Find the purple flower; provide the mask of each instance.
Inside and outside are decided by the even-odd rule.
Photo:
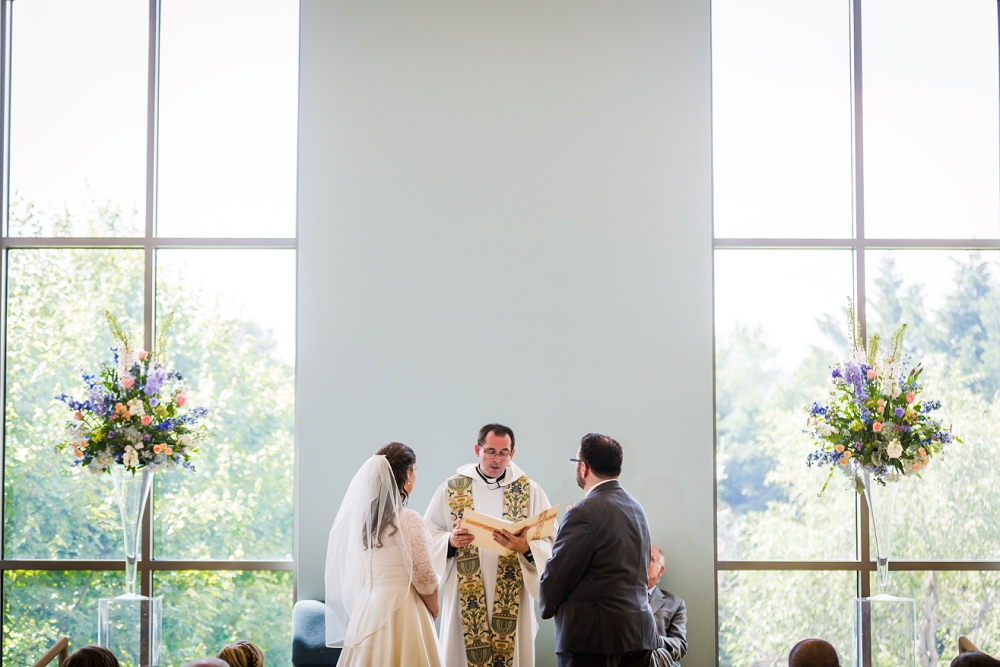
[[[145,434],[144,436],[143,434],[143,440],[144,442],[148,442],[152,439],[151,438],[149,434]]]
[[[834,368],[831,374],[833,378],[838,378],[842,377],[842,374],[839,368]]]
[[[862,375],[860,367],[853,360],[846,365],[845,372],[845,379],[850,383],[854,385],[857,390],[857,393],[860,393],[862,384]]]
[[[855,449],[860,452],[863,446],[862,442],[858,441],[855,444]]]
[[[894,411],[895,416],[899,418],[903,417],[905,413],[905,411],[902,407],[897,407]]]
[[[149,403],[151,407],[155,407],[159,405],[159,400],[154,397],[149,399]]]
[[[146,395],[152,397],[161,393],[162,387],[167,378],[167,374],[161,367],[157,366],[150,370],[146,380],[146,384],[143,390]]]
[[[115,437],[115,432],[111,431],[108,434],[108,438],[110,439]]]

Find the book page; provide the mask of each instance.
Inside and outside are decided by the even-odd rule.
[[[558,505],[515,524],[502,519],[488,516],[469,509],[464,511],[461,521],[461,527],[469,532],[474,538],[472,545],[498,554],[502,556],[513,552],[495,541],[492,536],[493,530],[505,530],[515,535],[522,529],[528,529],[527,540],[547,538],[553,531],[559,507]]]

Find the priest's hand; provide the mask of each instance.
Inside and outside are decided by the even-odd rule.
[[[467,546],[473,542],[474,536],[466,530],[461,528],[461,519],[459,519],[455,529],[452,533],[449,539],[449,543],[452,547],[459,548]]]
[[[530,550],[527,538],[523,537],[524,528],[516,534],[512,534],[505,530],[493,531],[492,536],[494,541],[511,550],[521,554],[527,554]]]

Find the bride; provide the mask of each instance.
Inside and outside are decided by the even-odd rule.
[[[363,464],[349,486],[330,533],[326,569],[326,646],[343,648],[338,663],[340,667],[368,666],[393,667],[414,666],[441,667],[433,623],[439,612],[437,577],[430,556],[430,537],[420,514],[403,506],[416,482],[416,457],[411,448],[400,443],[389,443]]]

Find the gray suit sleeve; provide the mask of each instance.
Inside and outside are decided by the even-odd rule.
[[[589,565],[593,554],[593,542],[590,524],[581,508],[577,508],[567,513],[557,535],[551,557],[546,564],[540,583],[540,611],[543,619],[553,618],[558,608],[572,591]]]
[[[665,646],[672,658],[676,661],[680,661],[686,654],[688,646],[686,638],[686,606],[682,599],[677,610],[674,615],[666,632],[666,636],[661,636]]]

